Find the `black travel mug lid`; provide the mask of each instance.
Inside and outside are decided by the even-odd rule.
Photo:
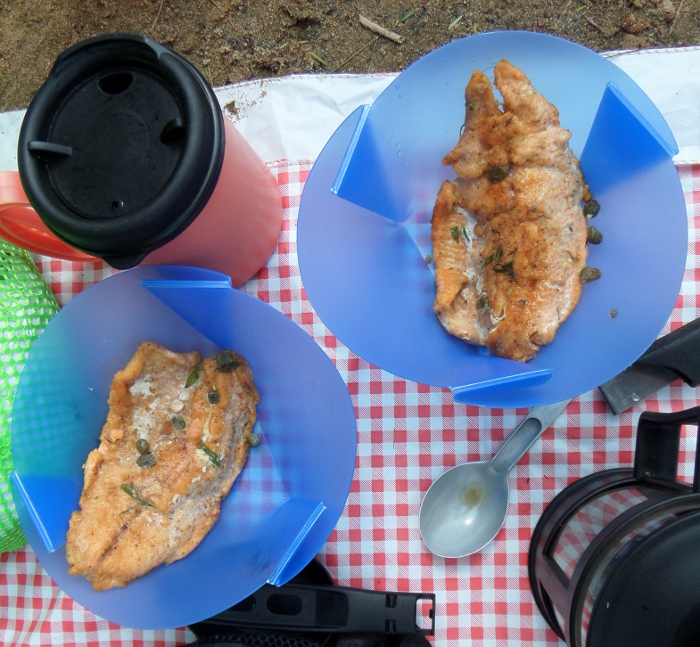
[[[225,147],[224,118],[214,93],[202,75],[184,58],[144,36],[128,34],[108,34],[84,40],[61,53],[46,80],[32,100],[24,118],[19,136],[18,164],[21,181],[30,203],[53,234],[76,249],[101,258],[119,270],[135,266],[151,251],[173,239],[195,219],[207,203],[219,178]]]

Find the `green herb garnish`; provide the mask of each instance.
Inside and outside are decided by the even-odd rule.
[[[185,384],[185,388],[188,388],[195,384],[199,378],[200,368],[199,364],[188,376]]]
[[[214,465],[218,467],[222,467],[221,461],[219,457],[215,452],[208,448],[206,446],[202,440],[199,448],[203,451]]]
[[[127,484],[122,484],[121,489],[139,503],[145,506],[156,508],[154,504],[143,499],[142,499],[137,490],[133,485]]]
[[[513,268],[513,260],[506,263],[502,263],[494,264],[494,271],[500,273],[510,275],[513,280],[516,280],[517,278]]]
[[[499,246],[494,257],[494,264],[493,268],[494,272],[510,275],[513,280],[517,279],[516,275],[513,268],[515,251],[511,252],[507,256],[510,260],[504,263],[500,262],[500,260],[503,256],[503,252],[502,247]]]
[[[459,228],[455,226],[450,228],[450,232],[455,242],[459,242]]]

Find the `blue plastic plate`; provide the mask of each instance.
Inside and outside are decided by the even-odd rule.
[[[556,37],[527,32],[497,32],[465,38],[436,49],[403,71],[371,106],[360,107],[337,129],[314,165],[303,191],[298,223],[298,252],[302,279],[310,301],[327,327],[351,350],[381,368],[406,379],[451,389],[457,401],[492,407],[527,407],[565,400],[595,388],[629,366],[656,339],[670,315],[680,291],[687,253],[687,218],[682,188],[671,157],[678,151],[669,128],[652,102],[623,71],[591,50]],[[561,327],[555,340],[526,365],[500,358],[449,335],[439,323],[432,309],[435,293],[433,267],[424,260],[431,251],[429,222],[440,183],[456,175],[440,162],[458,139],[465,112],[464,90],[473,70],[480,69],[492,77],[494,65],[503,57],[526,72],[536,89],[559,108],[561,124],[572,131],[571,145],[601,211],[593,223],[604,235],[603,244],[590,247],[588,264],[601,269],[603,278],[585,286],[577,309]]]
[[[301,570],[316,556],[335,526],[345,504],[353,475],[356,453],[356,421],[350,396],[334,365],[310,336],[274,308],[231,287],[229,278],[212,271],[180,267],[151,267],[127,271],[95,284],[71,300],[48,325],[33,348],[19,382],[13,411],[12,444],[14,470],[12,477],[13,496],[24,531],[42,566],[59,586],[76,601],[99,616],[125,626],[154,629],[188,625],[221,612],[268,583],[282,585]],[[168,566],[162,566],[124,587],[96,593],[84,577],[68,575],[64,544],[70,515],[77,507],[83,481],[82,466],[90,450],[96,447],[107,413],[107,400],[113,374],[125,365],[142,341],[152,340],[178,352],[198,350],[205,356],[221,348],[233,349],[249,361],[260,397],[256,427],[262,443],[251,449],[246,466],[222,506],[220,517],[212,530],[189,556]]]

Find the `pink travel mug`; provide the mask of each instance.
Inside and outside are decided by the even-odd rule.
[[[0,237],[35,252],[81,262],[101,258],[118,270],[146,264],[178,264],[202,267],[228,274],[236,286],[254,275],[273,253],[282,224],[282,197],[273,175],[248,143],[222,113],[215,95],[200,73],[186,59],[143,36],[112,34],[84,40],[59,55],[48,77],[32,101],[23,120],[18,147],[18,173],[0,173]]]

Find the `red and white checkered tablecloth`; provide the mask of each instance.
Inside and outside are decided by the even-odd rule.
[[[459,462],[489,459],[527,411],[488,409],[454,403],[450,391],[409,382],[382,371],[351,352],[327,330],[308,302],[300,277],[296,251],[296,222],[301,193],[312,164],[281,161],[272,166],[284,195],[285,219],[278,247],[266,266],[242,288],[282,311],[312,336],[333,360],[348,387],[355,409],[358,427],[358,451],[355,476],[345,510],[319,557],[338,584],[376,590],[436,593],[436,629],[435,646],[552,646],[561,644],[539,614],[530,591],[527,570],[527,553],[532,530],[547,503],[568,484],[594,471],[632,465],[636,422],[642,410],[675,411],[700,404],[699,393],[678,381],[619,417],[609,413],[602,395],[596,389],[577,398],[535,444],[510,475],[511,495],[507,520],[494,542],[480,553],[459,560],[434,557],[422,544],[417,520],[422,496],[436,477]],[[4,645],[112,645],[135,647],[183,645],[194,637],[185,627],[155,632],[123,628],[97,617],[68,598],[41,568],[29,546],[19,551],[0,555],[0,642]],[[687,206],[689,235],[687,267],[681,293],[664,333],[700,316],[700,166],[679,168]],[[62,305],[86,286],[114,273],[103,264],[84,265],[38,257],[36,263]],[[691,480],[697,435],[693,428],[682,437],[679,477]]]

